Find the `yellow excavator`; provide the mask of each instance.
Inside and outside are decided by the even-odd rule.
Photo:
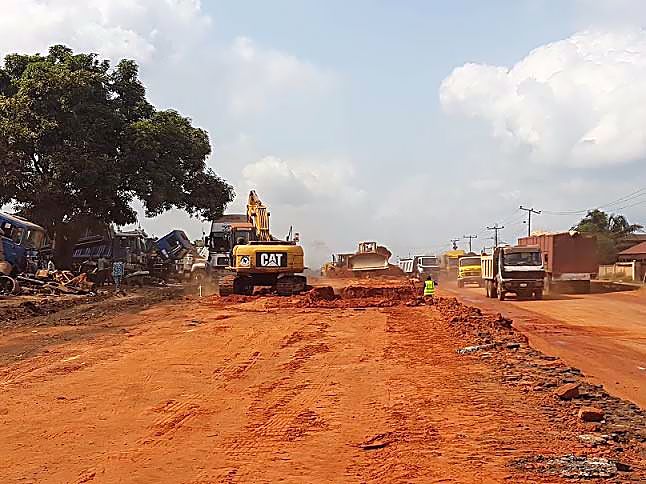
[[[248,198],[247,209],[247,222],[252,230],[247,237],[237,237],[234,226],[229,235],[231,246],[230,266],[224,275],[219,278],[219,289],[220,295],[238,294],[251,295],[256,286],[266,286],[273,287],[279,295],[292,295],[305,291],[307,287],[306,277],[300,274],[304,271],[304,253],[302,248],[298,243],[297,237],[292,240],[278,240],[271,235],[269,228],[269,213],[266,206],[262,203],[255,191],[251,191]]]

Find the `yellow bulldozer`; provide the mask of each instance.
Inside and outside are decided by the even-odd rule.
[[[273,237],[269,229],[269,212],[254,190],[248,196],[246,224],[231,224],[227,238],[231,246],[230,265],[218,282],[220,295],[238,294],[251,295],[256,286],[272,287],[280,295],[292,295],[305,291],[307,287],[306,277],[301,274],[304,270],[304,251],[298,243],[298,237],[288,237],[288,240],[280,240]],[[244,229],[244,236],[239,237],[237,232]]]

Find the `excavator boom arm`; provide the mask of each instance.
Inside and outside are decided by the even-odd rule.
[[[247,217],[249,221],[253,226],[256,233],[257,240],[264,242],[273,240],[269,230],[269,213],[266,206],[263,204],[254,190],[250,191],[247,206]]]

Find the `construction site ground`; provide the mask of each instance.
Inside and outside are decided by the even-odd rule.
[[[92,301],[83,300],[51,311],[35,308],[19,314],[0,302],[0,436],[2,482],[78,482],[189,483],[234,482],[457,482],[571,482],[575,480],[642,482],[646,477],[646,417],[639,407],[608,394],[586,376],[557,357],[534,350],[507,317],[463,305],[452,298],[437,298],[432,303],[422,300],[406,280],[332,281],[340,297],[325,290],[290,298],[270,296],[199,297],[161,289]],[[597,407],[605,414],[601,423],[583,422],[576,414],[584,406]],[[581,383],[578,398],[559,400],[554,391],[566,383]]]
[[[593,294],[569,294],[547,295],[542,301],[528,300],[515,301],[513,296],[504,302],[486,298],[484,289],[470,286],[459,290],[454,283],[442,284],[440,293],[457,297],[466,304],[475,305],[486,310],[500,312],[514,320],[515,327],[527,335],[532,346],[548,354],[561,357],[569,364],[582,370],[590,380],[603,385],[610,392],[646,408],[646,289],[617,292],[604,292],[600,284],[593,284]]]

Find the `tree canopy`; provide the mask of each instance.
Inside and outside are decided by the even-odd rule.
[[[615,263],[617,254],[617,244],[625,237],[642,229],[641,225],[629,223],[625,216],[616,214],[608,214],[602,210],[595,209],[588,212],[586,216],[575,226],[571,229],[584,233],[590,234],[596,236],[600,260],[601,263]]]
[[[91,221],[123,225],[136,222],[136,213],[130,205],[137,198],[143,203],[147,216],[155,216],[173,207],[186,210],[189,214],[211,219],[219,216],[233,197],[233,189],[205,165],[211,150],[208,133],[192,125],[191,120],[172,110],[159,111],[147,101],[145,88],[138,77],[138,65],[132,60],[121,60],[115,68],[95,54],[75,53],[64,45],[50,47],[48,55],[8,55],[0,72],[0,162],[3,168],[0,177],[0,205],[12,202],[21,214],[46,227],[61,245],[72,237],[75,230]]]

